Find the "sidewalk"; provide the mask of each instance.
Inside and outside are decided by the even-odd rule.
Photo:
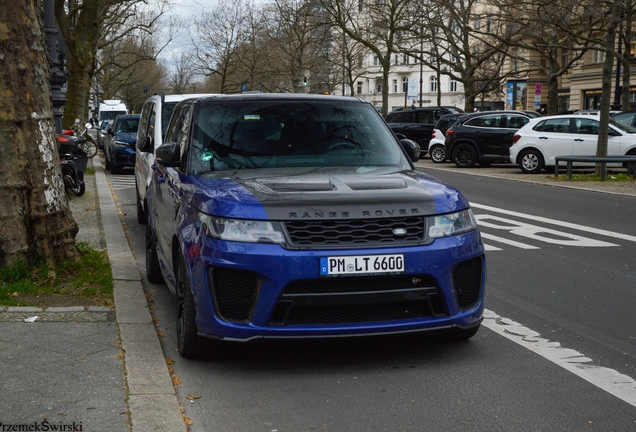
[[[86,192],[83,197],[70,197],[71,209],[80,229],[76,241],[89,243],[94,248],[108,250],[114,281],[114,308],[86,306],[35,308],[0,307],[0,359],[2,363],[0,405],[0,426],[17,430],[53,429],[113,432],[186,431],[177,398],[146,300],[139,272],[129,246],[104,173],[98,159],[89,161],[97,174],[86,176]],[[34,322],[24,322],[28,318],[37,317]]]

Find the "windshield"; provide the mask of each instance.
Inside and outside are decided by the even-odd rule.
[[[221,170],[270,167],[375,166],[393,166],[405,169],[410,168],[397,142],[384,122],[371,105],[359,103],[346,103],[335,101],[263,101],[259,102],[221,102],[201,103],[194,116],[191,162],[191,172],[196,173]]]
[[[615,120],[616,119],[610,118],[609,120],[609,124],[622,131],[629,134],[633,134],[636,133],[636,128],[625,124]]]
[[[133,118],[131,119],[120,119],[116,126],[116,133],[136,133],[138,129],[139,118]]]
[[[105,120],[113,120],[119,115],[124,115],[128,113],[125,111],[100,111],[99,114],[99,119],[100,121]]]

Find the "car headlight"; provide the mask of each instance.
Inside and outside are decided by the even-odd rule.
[[[119,141],[114,141],[114,146],[120,148],[128,147],[129,145],[128,143]]]
[[[273,243],[282,244],[284,241],[283,233],[271,222],[254,220],[230,219],[211,216],[199,212],[198,217],[202,224],[206,235],[213,238],[230,241],[261,243]]]
[[[428,236],[432,238],[446,237],[463,233],[476,229],[477,224],[470,208],[462,211],[454,213],[441,215],[431,216],[429,220]]]

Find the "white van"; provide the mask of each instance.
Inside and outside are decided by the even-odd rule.
[[[98,125],[101,126],[103,121],[112,121],[119,115],[124,115],[129,113],[129,112],[125,104],[120,100],[102,100],[99,106],[98,117]]]
[[[145,199],[146,191],[152,177],[152,165],[155,159],[155,149],[161,145],[174,109],[178,102],[190,98],[210,96],[210,94],[155,95],[146,100],[142,109],[136,144],[135,174],[137,209],[137,219],[140,224],[146,223],[146,210]]]

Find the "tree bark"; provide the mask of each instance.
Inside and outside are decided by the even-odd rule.
[[[45,263],[50,267],[61,260],[78,257],[79,253],[75,245],[75,238],[78,228],[71,215],[62,180],[53,120],[53,115],[50,94],[50,62],[48,57],[43,29],[41,0],[0,0],[0,267],[22,259],[30,264]]]

